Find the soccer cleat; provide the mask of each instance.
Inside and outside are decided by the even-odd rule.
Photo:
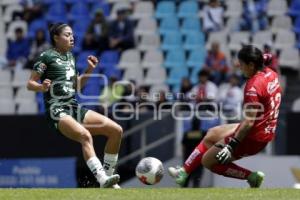
[[[113,185],[117,184],[119,182],[120,178],[121,177],[117,174],[114,175],[106,177],[108,178],[104,181],[104,183],[99,185],[101,186],[99,187],[104,188],[108,188],[113,187]]]
[[[113,187],[111,188],[116,189],[121,189],[121,187],[117,184],[115,184],[111,186]]]
[[[181,186],[183,186],[185,184],[186,180],[188,177],[188,175],[182,167],[169,167],[168,170],[169,175],[174,178],[176,183]]]
[[[247,177],[247,181],[251,188],[259,188],[263,182],[264,178],[264,176],[265,176],[263,172],[259,171],[255,172],[253,172]]]

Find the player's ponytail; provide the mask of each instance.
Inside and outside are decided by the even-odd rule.
[[[51,23],[48,28],[51,42],[52,45],[55,46],[55,42],[54,37],[55,35],[59,35],[62,31],[64,28],[68,26],[69,25],[64,23],[58,22],[60,23]]]
[[[242,47],[242,48],[238,53],[238,59],[242,61],[247,64],[253,63],[256,69],[257,70],[261,70],[264,66],[265,61],[263,55],[262,51],[260,50],[256,47],[252,45],[246,45]],[[266,60],[267,62],[267,59]]]

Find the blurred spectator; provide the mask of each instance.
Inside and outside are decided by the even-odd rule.
[[[28,58],[28,62],[26,63],[25,68],[33,69],[32,68],[36,58],[43,52],[51,47],[51,45],[47,42],[45,32],[43,29],[38,29],[40,30],[36,31],[35,37],[31,44],[30,53]]]
[[[82,43],[82,50],[97,50],[99,46],[98,43],[92,33],[87,32],[84,36]]]
[[[136,82],[133,80],[131,80],[127,83],[129,84],[124,84],[124,90],[122,98],[120,101],[120,102],[125,103],[120,106],[118,106],[118,109],[123,109],[125,111],[135,107],[135,103],[137,98],[136,95],[137,88],[136,87]]]
[[[265,60],[264,65],[269,67],[275,71],[279,73],[278,63],[278,59],[277,55],[273,52],[272,51],[271,45],[266,43],[265,45],[264,43],[264,50],[263,52],[264,56],[268,56],[270,58],[268,59],[263,59]]]
[[[29,23],[35,19],[41,17],[43,14],[43,1],[41,0],[22,0],[19,2],[23,5],[24,9],[23,15],[23,19]]]
[[[266,15],[267,4],[267,0],[243,0],[243,12],[240,24],[240,29],[243,31],[250,31],[255,32],[259,30],[263,30],[267,28],[268,24],[267,13]]]
[[[220,4],[219,0],[210,0],[208,5],[204,7],[203,12],[203,26],[204,32],[208,32],[217,31],[221,30],[223,27],[223,16],[224,10],[222,6]]]
[[[153,105],[154,104],[149,101],[149,94],[146,87],[140,86],[142,87],[139,87],[137,91],[136,106],[138,107],[138,111],[141,112],[143,112],[152,111],[154,107]]]
[[[198,72],[198,77],[199,83],[195,86],[192,89],[189,93],[188,95],[191,100],[195,100],[196,103],[207,101],[213,101],[216,99],[217,95],[218,89],[215,83],[209,81],[210,74],[209,71],[205,70],[202,70]]]
[[[160,92],[159,90],[158,100],[156,102],[156,108],[160,110],[167,110],[172,108],[172,105],[166,102],[169,102],[166,96],[166,91],[162,90]]]
[[[213,81],[214,82],[217,84],[219,84],[224,80],[228,69],[227,64],[226,58],[224,53],[220,50],[220,46],[218,42],[213,42],[211,46],[211,49],[208,54],[206,58],[204,67],[205,69],[210,71]]]
[[[8,60],[8,64],[10,67],[23,68],[24,65],[27,60],[28,57],[30,52],[30,43],[29,39],[24,36],[23,29],[21,28],[16,28],[15,31],[15,39],[14,41],[8,40],[8,46],[6,55]]]
[[[95,14],[94,18],[88,28],[88,30],[87,32],[93,35],[94,39],[96,42],[98,46],[99,53],[100,53],[105,50],[108,49],[109,44],[108,46],[109,41],[108,37],[109,29],[108,23],[107,23],[104,15],[102,11],[100,10],[98,10]]]
[[[179,94],[176,94],[176,97],[179,102],[189,102],[190,100],[188,96],[189,93],[193,87],[193,86],[189,78],[185,77],[183,79],[182,77],[181,84]],[[181,105],[180,110],[190,110],[191,108],[187,105]]]
[[[234,74],[230,76],[229,81],[230,82],[221,85],[219,89],[218,96],[218,101],[221,103],[222,107],[221,106],[222,110],[224,116],[228,117],[229,122],[227,123],[232,123],[237,121],[239,119],[241,111],[241,107],[243,99],[243,92],[241,88],[239,86],[240,81],[240,77],[238,75]]]
[[[134,27],[132,21],[128,19],[127,12],[127,10],[121,9],[117,11],[117,19],[115,20],[111,23],[110,32],[110,39],[109,44],[110,42],[110,48],[115,49],[121,50],[122,51],[134,47],[134,37],[133,33]]]
[[[101,95],[100,93],[99,101],[101,102],[101,106],[105,109],[109,108],[112,104],[119,101],[122,97],[124,91],[124,87],[120,84],[115,84],[117,80],[117,78],[113,76],[109,78],[109,84],[103,88]]]

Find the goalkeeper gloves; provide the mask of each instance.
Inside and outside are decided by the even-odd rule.
[[[227,164],[230,160],[232,156],[232,153],[233,151],[240,142],[239,140],[235,138],[231,138],[228,144],[227,144],[219,151],[215,157],[216,157],[217,161],[221,164]]]

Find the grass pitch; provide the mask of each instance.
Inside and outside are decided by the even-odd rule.
[[[107,189],[0,189],[0,199],[3,200],[107,200],[146,200],[150,199],[157,200],[190,200],[194,199],[201,200],[300,200],[300,190],[292,189],[222,189],[214,188],[184,189],[180,189],[123,189],[119,190]]]

